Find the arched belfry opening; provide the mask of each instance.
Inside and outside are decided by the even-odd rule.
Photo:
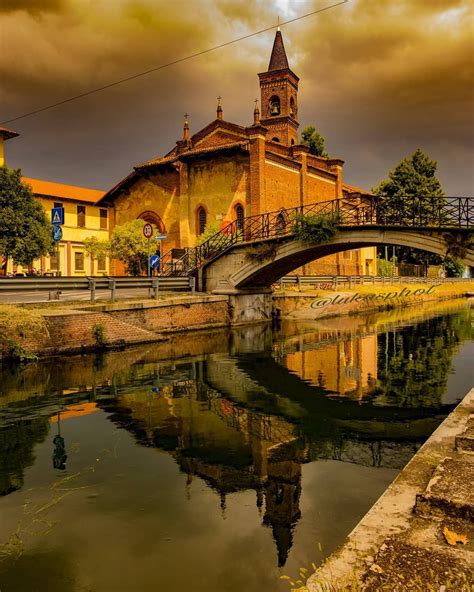
[[[280,99],[277,95],[273,95],[270,99],[269,104],[269,116],[272,117],[280,115]]]

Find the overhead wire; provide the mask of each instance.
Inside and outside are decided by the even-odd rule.
[[[0,125],[8,124],[46,111],[91,95],[136,79],[169,67],[195,58],[264,33],[282,26],[290,24],[331,9],[349,2],[349,0],[342,0],[334,4],[324,7],[277,24],[223,43],[177,59],[167,63],[159,65],[144,71],[78,94],[12,118],[0,122]]]

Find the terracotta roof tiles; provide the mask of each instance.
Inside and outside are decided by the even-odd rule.
[[[61,199],[67,199],[85,202],[93,204],[103,197],[105,193],[104,191],[76,186],[36,179],[22,177],[23,183],[30,185],[34,194]]]

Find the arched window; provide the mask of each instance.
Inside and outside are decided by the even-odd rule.
[[[291,97],[290,100],[290,116],[295,117],[296,117],[296,110],[295,101],[293,97]]]
[[[197,215],[197,219],[198,233],[196,234],[200,235],[204,233],[206,227],[207,221],[207,215],[206,210],[202,207],[201,206],[198,210]]]
[[[280,141],[278,137],[273,137],[272,140],[273,142],[277,142],[279,143]]]
[[[276,116],[280,115],[280,100],[278,96],[274,95],[270,98],[269,105],[269,110],[270,116]]]
[[[291,145],[294,145],[295,143],[294,139],[291,139]]]
[[[237,228],[239,230],[243,230],[244,226],[244,209],[242,205],[238,203],[235,207],[235,213]]]

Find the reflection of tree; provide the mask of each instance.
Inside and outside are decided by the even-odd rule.
[[[34,460],[33,450],[35,445],[43,441],[46,437],[49,431],[49,418],[40,417],[30,420],[17,422],[13,425],[5,427],[0,430],[0,495],[6,495],[21,488],[23,484],[23,470],[33,464]]]
[[[378,371],[379,385],[376,391],[375,403],[400,407],[437,407],[442,405],[442,398],[445,391],[453,357],[459,343],[470,336],[470,311],[466,310],[456,315],[433,318],[413,326],[396,331],[389,331],[378,336]]]

